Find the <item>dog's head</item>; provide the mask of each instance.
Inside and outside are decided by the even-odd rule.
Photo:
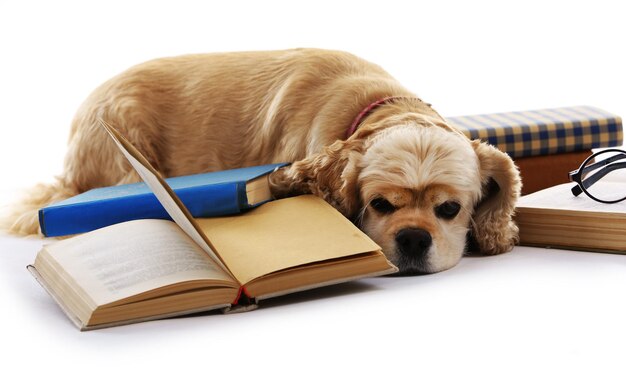
[[[456,265],[468,247],[468,234],[482,253],[495,254],[509,250],[516,240],[517,229],[511,219],[520,186],[518,173],[509,156],[492,147],[477,141],[471,142],[462,135],[450,129],[432,124],[408,124],[390,127],[375,135],[357,163],[359,172],[356,181],[362,206],[357,216],[362,229],[381,246],[388,258],[404,272],[438,272]]]
[[[481,254],[497,254],[511,250],[517,238],[517,228],[511,219],[521,186],[518,171],[509,157],[492,146],[476,141],[471,141],[457,131],[430,118],[418,118],[400,122],[376,132],[366,130],[345,141],[339,141],[327,148],[319,157],[295,163],[290,172],[302,174],[291,178],[309,185],[306,189],[323,197],[348,217],[354,219],[358,226],[381,246],[387,257],[403,272],[433,273],[447,269],[457,264],[465,252],[472,246]]]

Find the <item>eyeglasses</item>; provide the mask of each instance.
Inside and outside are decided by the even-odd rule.
[[[574,196],[578,196],[583,192],[589,197],[596,201],[604,203],[614,203],[622,201],[626,199],[626,189],[617,185],[595,185],[600,179],[613,172],[622,169],[626,169],[626,162],[619,162],[626,159],[626,151],[619,149],[606,149],[590,156],[582,163],[579,169],[569,172],[569,180],[578,183],[571,190]]]

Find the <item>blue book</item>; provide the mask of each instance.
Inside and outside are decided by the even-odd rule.
[[[39,220],[42,233],[46,236],[62,236],[86,232],[118,223],[138,219],[171,219],[166,211],[145,183],[136,183],[109,187],[97,188],[45,207],[39,210]],[[210,217],[235,214],[260,205],[272,199],[268,179],[269,174],[277,168],[287,165],[287,163],[280,163],[193,175],[169,178],[167,182],[194,217]]]

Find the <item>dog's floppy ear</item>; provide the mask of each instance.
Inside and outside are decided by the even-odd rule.
[[[509,251],[518,241],[518,229],[512,218],[517,200],[520,194],[521,182],[518,170],[509,156],[490,145],[474,140],[472,144],[479,160],[482,191],[480,200],[474,211],[472,226],[469,235],[470,239],[468,250],[482,254],[493,255]]]
[[[359,195],[357,183],[359,171],[358,165],[362,155],[363,147],[363,140],[350,139],[337,141],[323,149],[321,153],[296,162],[271,174],[270,179],[270,185],[272,193],[276,198],[286,197],[301,194],[314,194],[326,200],[345,216],[351,219],[359,209]]]

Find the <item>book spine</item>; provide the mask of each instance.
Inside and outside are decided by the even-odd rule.
[[[44,208],[39,211],[40,226],[44,236],[63,236],[86,232],[118,223],[138,219],[170,219],[170,217],[155,196],[151,193],[74,204],[70,205]],[[210,185],[191,188],[182,188],[175,191],[183,203],[194,217],[207,217],[234,214],[241,212],[245,208],[240,199],[240,193],[242,186],[245,195],[245,184],[233,183]]]

